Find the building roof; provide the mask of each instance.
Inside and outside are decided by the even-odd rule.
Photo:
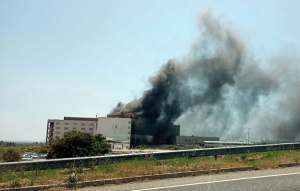
[[[64,117],[64,120],[71,120],[86,121],[98,121],[98,118],[93,118],[79,117]]]

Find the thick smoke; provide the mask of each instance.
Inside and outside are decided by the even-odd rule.
[[[153,124],[158,123],[163,124],[176,123],[181,125],[181,134],[203,136],[219,136],[223,139],[232,140],[245,140],[249,130],[251,140],[258,140],[268,138],[284,140],[285,136],[289,140],[295,140],[300,132],[300,68],[298,64],[300,59],[291,54],[285,57],[277,56],[273,58],[267,63],[262,64],[257,62],[253,56],[247,52],[244,42],[228,27],[224,26],[218,19],[213,17],[208,11],[199,18],[200,39],[195,43],[190,53],[180,61],[172,59],[162,66],[157,75],[149,79],[151,88],[144,92],[143,96],[126,104],[119,103],[110,114],[133,113],[136,117],[141,117],[142,123]],[[285,124],[287,127],[285,132]]]

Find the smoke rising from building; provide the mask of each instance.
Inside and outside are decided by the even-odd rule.
[[[193,45],[189,54],[180,60],[171,59],[160,68],[156,75],[149,79],[150,88],[144,92],[142,97],[126,104],[120,103],[112,110],[110,114],[132,113],[135,117],[140,117],[143,124],[164,124],[177,123],[181,125],[181,133],[186,135],[217,136],[230,140],[245,140],[250,127],[250,139],[258,140],[268,138],[284,140],[285,136],[289,140],[295,140],[300,132],[300,72],[299,57],[291,53],[286,56],[279,54],[270,59],[267,63],[258,63],[252,54],[248,52],[246,45],[236,33],[208,12],[199,16],[199,24],[200,38]],[[285,124],[287,127],[285,132]]]

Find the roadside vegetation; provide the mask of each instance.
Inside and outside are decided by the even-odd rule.
[[[48,159],[63,158],[81,157],[90,156],[96,156],[103,155],[107,153],[111,152],[110,145],[106,142],[106,138],[100,134],[92,135],[89,133],[77,131],[70,131],[66,133],[65,133],[63,137],[59,138],[60,137],[55,138],[50,147],[50,150],[46,158]]]
[[[256,153],[252,153],[233,155],[229,155],[215,159],[212,157],[185,157],[163,160],[156,160],[151,157],[136,159],[130,161],[116,162],[112,162],[108,160],[99,165],[95,165],[91,164],[90,167],[75,167],[71,165],[69,168],[61,169],[37,170],[33,171],[18,171],[20,172],[4,171],[0,172],[0,188],[11,188],[23,186],[68,183],[75,183],[79,181],[84,181],[115,178],[137,176],[157,174],[177,172],[191,171],[215,169],[248,166],[253,166],[257,169],[277,168],[280,163],[300,162],[300,150],[290,150],[288,151],[273,151]]]
[[[21,156],[26,153],[30,153],[45,154],[49,152],[49,146],[42,144],[14,144],[7,146],[9,145],[0,144],[0,162],[8,162],[19,161],[22,159],[18,157],[13,157],[13,159],[12,161],[8,161],[6,156],[8,152],[9,151],[15,153],[16,156],[18,152],[20,155]]]
[[[61,138],[56,137],[50,147],[41,143],[36,142],[36,144],[18,144],[11,142],[6,143],[0,140],[0,162],[11,162],[20,161],[24,155],[31,158],[31,154],[47,154],[47,159],[65,158],[103,155],[107,153],[111,152],[110,145],[106,141],[105,137],[100,134],[92,135],[88,133],[76,131],[69,131]],[[38,158],[38,155],[35,156]],[[29,155],[26,154],[29,153]]]
[[[5,162],[11,162],[20,161],[22,157],[21,152],[19,148],[11,147],[7,147],[9,148],[4,148],[1,153],[1,159]]]

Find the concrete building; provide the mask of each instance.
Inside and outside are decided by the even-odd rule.
[[[112,149],[121,149],[134,147],[138,145],[150,145],[154,144],[159,145],[163,144],[180,145],[198,145],[203,146],[205,141],[219,141],[219,137],[206,137],[184,136],[180,136],[180,125],[153,123],[151,124],[145,123],[143,118],[136,118],[133,116],[124,114],[126,115],[109,115],[106,117],[93,118],[73,117],[66,117],[62,120],[56,119],[49,119],[47,123],[46,144],[51,144],[51,143],[55,137],[62,137],[66,132],[74,130],[89,133],[93,135],[98,134],[102,134],[110,144]]]
[[[197,144],[198,145],[204,146],[206,140],[207,141],[219,141],[219,137],[205,137],[189,136],[176,136],[174,141],[178,146],[178,144],[181,145],[193,145]]]
[[[129,148],[130,143],[131,131],[131,118],[113,118],[99,117],[98,119],[96,131],[95,133],[97,134],[99,133],[108,138],[110,138],[111,142],[117,143],[113,145],[119,145],[112,148],[118,147],[119,148]]]
[[[49,119],[47,123],[46,142],[46,144],[51,144],[51,143],[55,137],[63,137],[63,136],[66,132],[74,130],[78,131],[85,132],[92,134],[96,133],[97,124],[98,120],[97,118],[92,118],[72,117],[64,117],[64,119],[63,120],[55,119]]]
[[[55,137],[62,137],[66,132],[74,130],[89,133],[93,135],[97,134],[101,134],[109,139],[112,146],[112,148],[118,147],[118,148],[122,147],[129,148],[130,143],[131,131],[131,118],[107,118],[103,117],[95,118],[71,117],[64,117],[64,120],[56,119],[49,119],[47,123],[46,144],[51,144],[51,143]]]
[[[175,139],[173,138],[180,135],[180,125],[175,125],[172,123],[166,124],[155,121],[149,122],[146,118],[134,116],[132,113],[122,113],[117,115],[109,114],[107,116],[108,118],[123,119],[131,119],[132,121],[132,125],[130,143],[130,148],[140,145],[150,145],[171,144],[175,144]]]

